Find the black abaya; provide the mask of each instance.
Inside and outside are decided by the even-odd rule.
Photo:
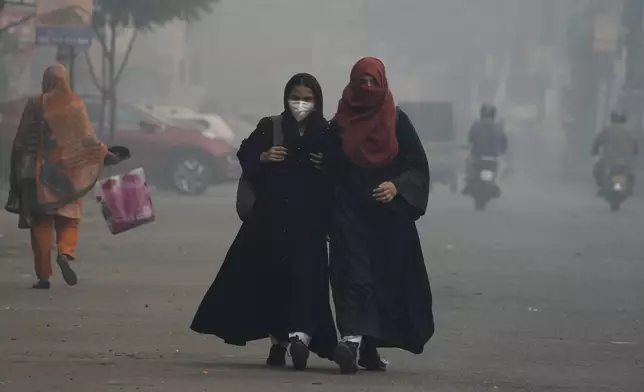
[[[286,111],[283,116],[284,145],[289,153],[286,161],[277,163],[259,163],[260,154],[271,147],[273,127],[270,117],[261,121],[257,129],[242,145],[238,155],[246,176],[254,187],[257,198],[252,218],[243,224],[227,255],[219,274],[201,303],[191,327],[196,332],[215,335],[234,345],[244,345],[249,341],[265,338],[271,335],[286,342],[288,332],[303,332],[313,337],[309,348],[323,358],[330,358],[337,343],[337,337],[330,306],[327,241],[330,192],[326,176],[310,162],[309,154],[321,152],[323,145],[323,135],[328,125],[322,116],[311,118],[306,131],[301,136],[292,116]]]
[[[431,290],[415,221],[425,214],[429,197],[430,181],[429,165],[419,138],[407,115],[399,110],[396,132],[399,144],[399,153],[390,165],[372,168],[362,168],[351,162],[341,150],[339,124],[332,122],[328,134],[329,143],[326,152],[329,173],[334,180],[333,210],[331,215],[330,248],[331,281],[336,309],[337,326],[342,336],[362,336],[379,347],[395,347],[419,354],[434,333]],[[385,181],[392,181],[399,193],[391,203],[383,204],[372,198],[372,191]]]

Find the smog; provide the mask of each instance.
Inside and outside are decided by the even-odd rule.
[[[644,383],[642,288],[644,284],[642,160],[639,153],[644,107],[644,0],[277,0],[215,1],[206,9],[161,17],[158,9],[133,11],[138,24],[147,17],[165,19],[138,29],[95,16],[109,9],[110,0],[94,2],[91,47],[36,45],[35,1],[5,5],[0,23],[0,195],[7,211],[0,213],[0,391],[215,391],[341,390],[408,391],[637,391]],[[27,122],[22,110],[47,84],[45,69],[58,61],[67,67],[74,93],[84,102],[91,127],[97,144],[110,149],[99,169],[82,172],[96,184],[81,194],[82,214],[71,232],[49,212],[50,229],[19,229],[20,208],[12,211],[11,199],[19,183],[11,176],[19,124]],[[354,84],[380,92],[382,79],[349,81],[354,64],[367,56],[382,61],[396,110],[376,110],[382,118],[361,149],[348,145],[370,112],[346,108]],[[322,314],[314,331],[288,331],[286,342],[261,326],[308,314],[328,298],[340,347],[354,347],[356,377],[336,350],[325,358]],[[58,134],[44,98],[42,132]],[[373,144],[394,138],[387,151],[369,156]],[[348,189],[375,179],[379,182],[348,197]],[[399,165],[417,170],[390,178]],[[328,258],[315,270],[315,249]],[[307,135],[316,123],[319,140]],[[45,279],[49,248],[51,279]],[[376,351],[376,365],[363,362]],[[78,282],[69,288],[71,267]],[[389,124],[387,138],[376,132]],[[377,160],[395,150],[390,161]]]

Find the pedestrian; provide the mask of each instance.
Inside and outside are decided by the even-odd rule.
[[[328,124],[323,115],[323,98],[320,86],[315,78],[308,74],[297,74],[287,84],[284,91],[284,110],[281,116],[261,120],[256,129],[241,145],[238,155],[245,177],[252,185],[256,198],[251,217],[243,223],[214,282],[203,299],[192,323],[192,330],[199,333],[216,335],[230,344],[243,346],[250,341],[271,337],[272,344],[267,361],[268,366],[285,366],[286,354],[289,349],[295,370],[306,369],[310,349],[322,358],[331,359],[337,340],[330,304],[327,245],[329,192],[328,182],[321,168],[324,136]],[[274,131],[283,135],[283,143],[274,144]]]
[[[325,151],[325,164],[334,183],[334,195],[330,236],[330,255],[331,281],[336,311],[337,324],[341,338],[333,357],[343,373],[355,373],[360,367],[370,370],[386,370],[387,362],[378,354],[377,347],[395,347],[417,354],[421,353],[434,332],[431,290],[415,221],[425,214],[429,196],[430,178],[428,161],[418,136],[408,116],[396,107],[388,83],[383,63],[375,58],[364,58],[354,66],[328,133],[329,146]]]
[[[66,283],[72,286],[77,284],[78,278],[69,262],[75,259],[75,252],[78,239],[82,205],[80,199],[93,188],[105,164],[116,164],[121,160],[96,138],[83,103],[70,87],[67,69],[63,65],[57,64],[47,68],[43,75],[41,95],[26,104],[13,145],[11,160],[10,189],[6,210],[19,215],[19,228],[30,229],[37,280],[34,289],[49,289],[52,272],[51,254],[52,248],[52,230],[56,232],[57,261]]]

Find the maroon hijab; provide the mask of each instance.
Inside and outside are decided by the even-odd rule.
[[[392,94],[389,89],[384,64],[376,58],[369,57],[362,59],[356,63],[351,72],[350,81],[344,90],[335,117],[340,127],[340,133],[343,150],[353,163],[363,167],[369,167],[385,165],[392,162],[398,152],[398,142],[396,136],[396,108]],[[378,86],[360,86],[360,79],[365,76],[372,76],[376,81]]]

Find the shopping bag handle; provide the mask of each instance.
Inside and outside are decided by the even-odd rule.
[[[115,155],[121,160],[126,160],[131,158],[131,154],[129,149],[123,146],[114,146],[108,148],[108,151]]]

